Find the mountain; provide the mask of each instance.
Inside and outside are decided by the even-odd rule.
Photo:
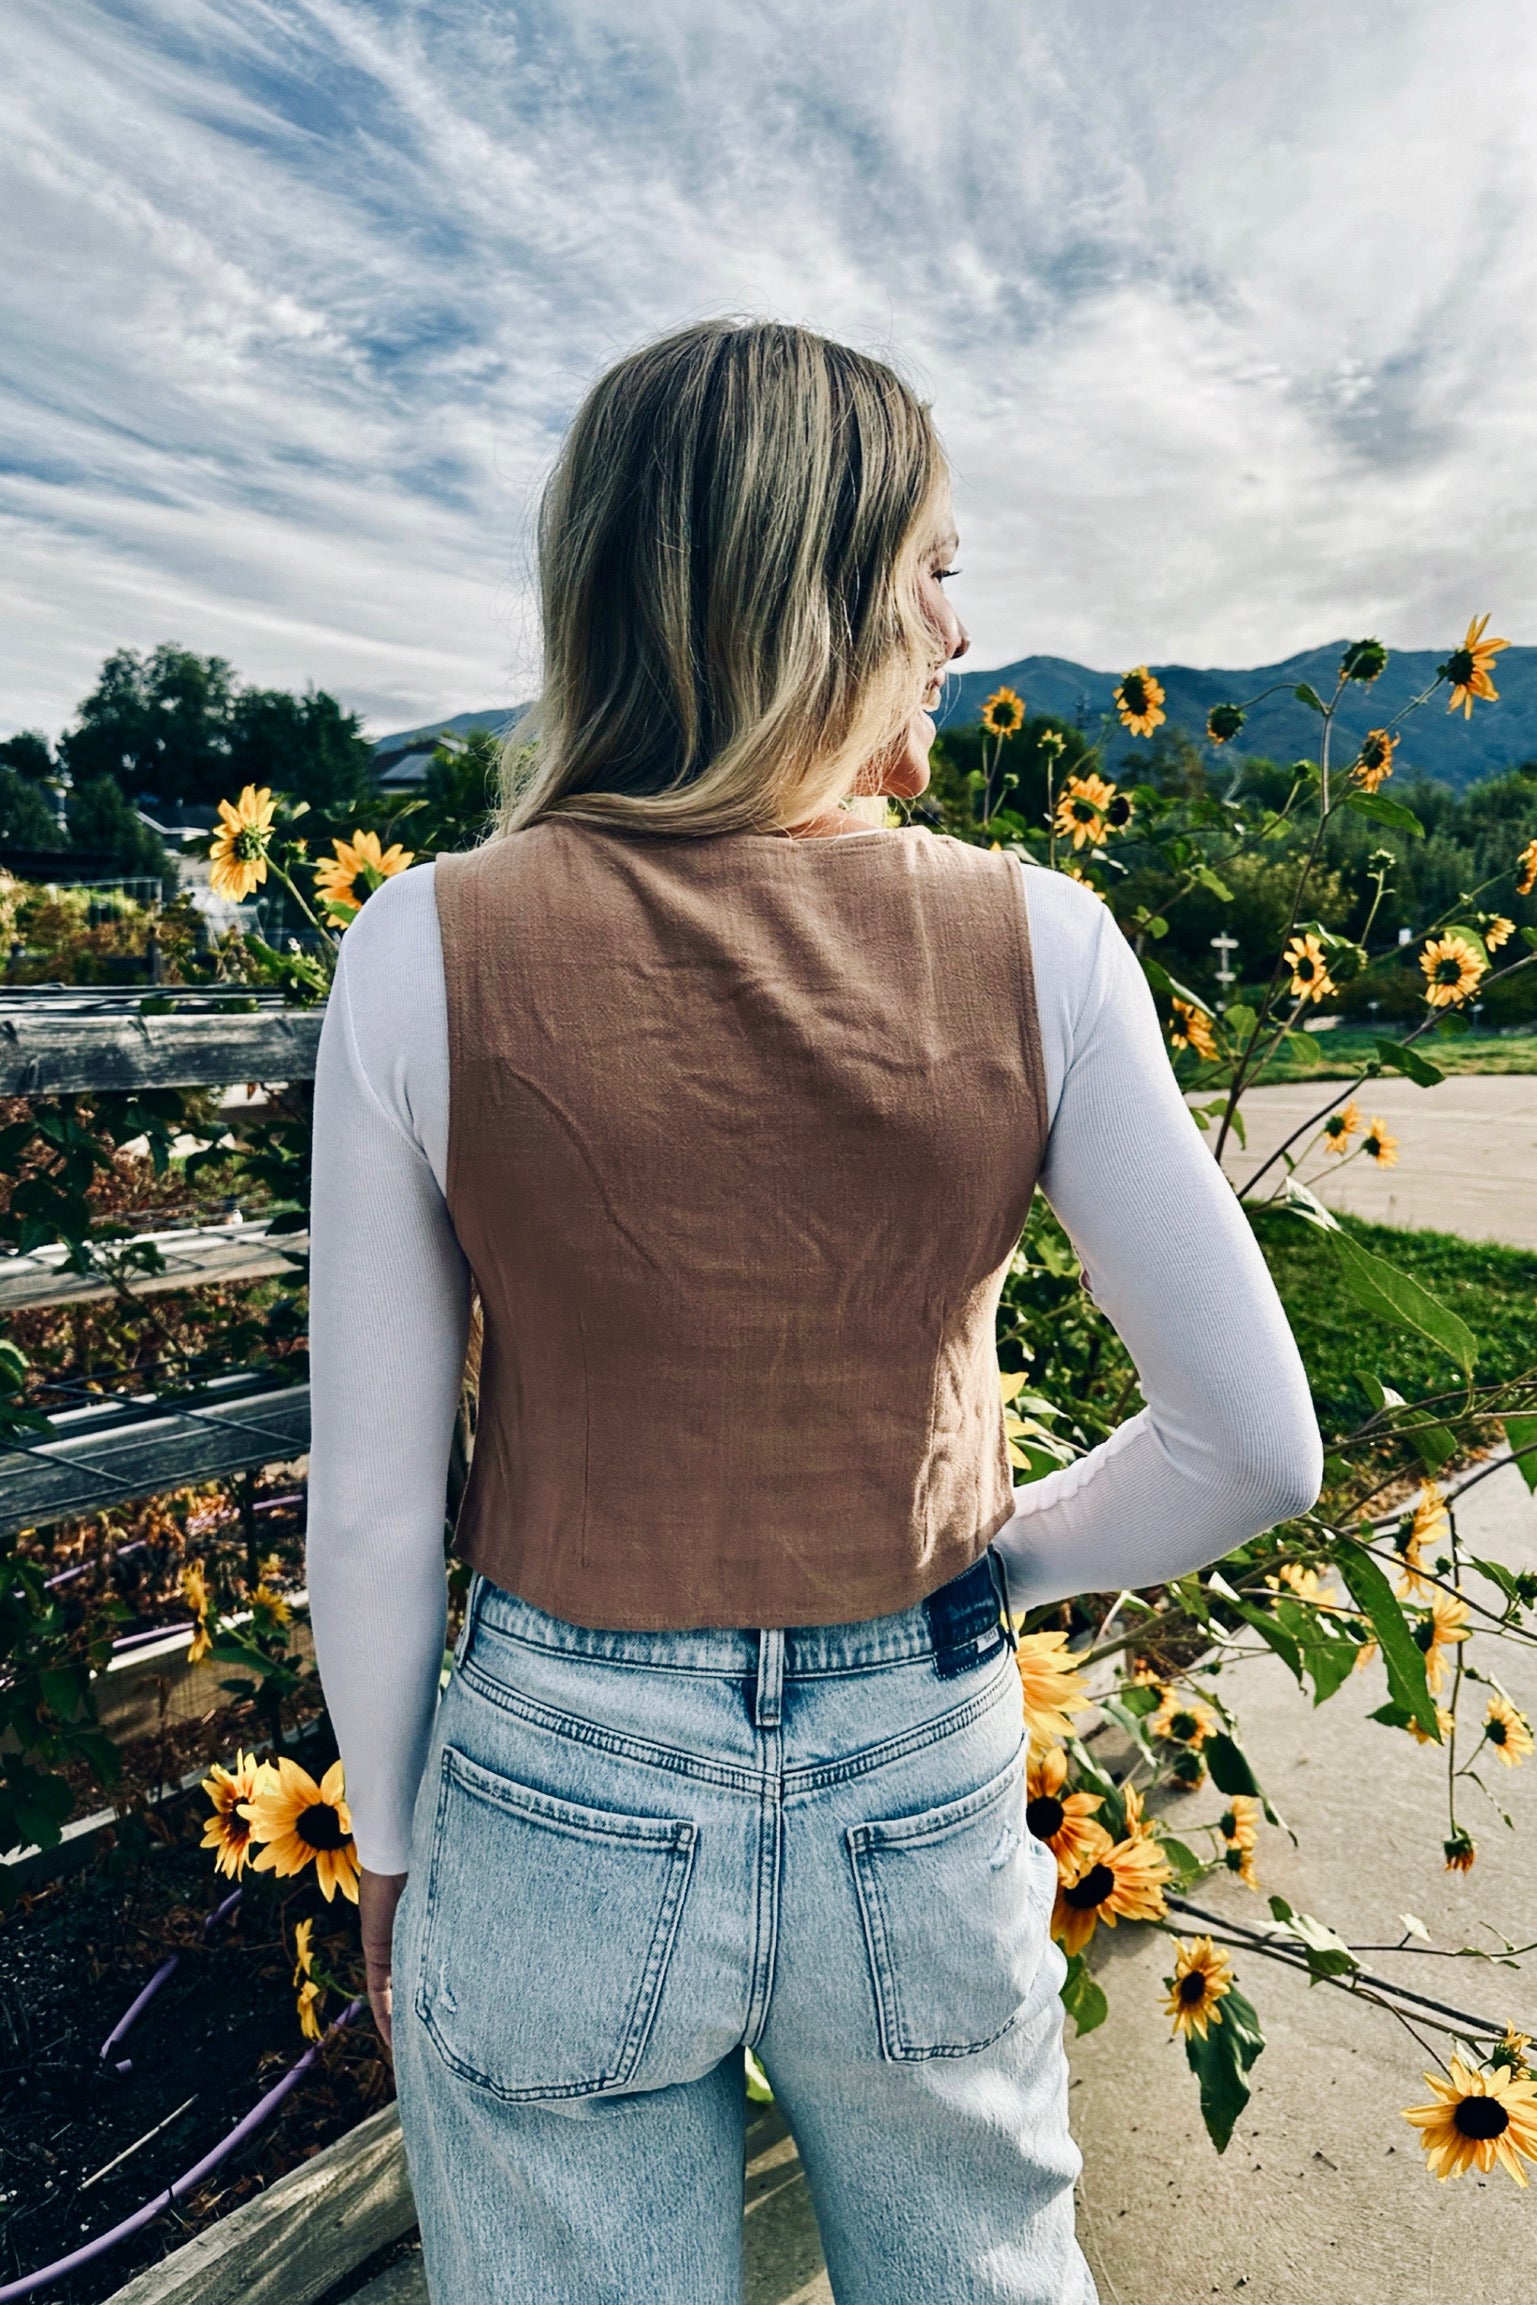
[[[1459,789],[1528,760],[1537,760],[1537,647],[1512,647],[1500,655],[1493,670],[1500,702],[1476,706],[1471,722],[1445,711],[1445,691],[1406,723],[1395,767],[1400,779],[1418,772]],[[1312,749],[1318,717],[1291,694],[1303,682],[1329,697],[1345,643],[1337,641],[1265,667],[1229,670],[1155,664],[1152,669],[1164,688],[1168,723],[1199,739],[1212,704],[1244,701],[1273,686],[1278,693],[1253,706],[1234,749],[1289,761]],[[1120,676],[1051,656],[1028,656],[993,670],[953,675],[939,722],[959,727],[976,720],[986,697],[1000,685],[1015,688],[1032,713],[1048,713],[1090,729],[1114,710],[1112,692]],[[1392,652],[1385,672],[1370,688],[1352,684],[1340,706],[1334,758],[1349,760],[1367,729],[1385,724],[1436,677],[1437,651]],[[503,706],[458,715],[379,738],[373,748],[384,775],[409,782],[440,733],[466,735],[477,728],[505,732],[527,707]]]
[[[1537,756],[1537,647],[1512,647],[1498,656],[1493,675],[1500,702],[1476,705],[1472,721],[1446,713],[1445,690],[1406,723],[1395,769],[1400,779],[1418,772],[1459,789]],[[1279,693],[1252,707],[1234,749],[1287,761],[1310,751],[1316,742],[1317,715],[1291,694],[1303,682],[1327,699],[1332,692],[1345,642],[1335,642],[1260,668],[1230,670],[1154,664],[1151,668],[1164,688],[1168,724],[1200,738],[1210,706],[1223,700],[1240,703],[1274,685]],[[1104,714],[1115,715],[1112,692],[1120,676],[1051,656],[1030,656],[992,671],[963,672],[953,676],[940,721],[959,727],[975,720],[990,692],[1005,684],[1022,694],[1031,713],[1049,713],[1092,730]],[[1340,706],[1334,742],[1334,759],[1350,759],[1367,728],[1384,725],[1435,678],[1438,651],[1392,652],[1385,672],[1369,688],[1352,684]]]

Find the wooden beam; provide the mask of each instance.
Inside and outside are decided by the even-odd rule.
[[[107,2305],[310,2305],[373,2254],[408,2231],[415,2221],[397,2109],[391,2104],[114,2292]]]
[[[181,1486],[305,1455],[309,1445],[309,1386],[222,1395],[217,1388],[187,1407],[117,1402],[56,1417],[58,1438],[0,1451],[0,1533],[6,1535]]]
[[[13,1010],[0,1017],[0,1096],[25,1096],[312,1079],[323,1008],[148,1015],[35,1013]]]
[[[295,1273],[290,1256],[304,1257],[308,1249],[308,1232],[269,1236],[262,1222],[190,1230],[156,1238],[165,1269],[155,1273],[132,1273],[125,1283],[134,1297]],[[57,1304],[112,1299],[117,1291],[96,1273],[76,1274],[58,1260],[56,1251],[0,1258],[0,1315]]]

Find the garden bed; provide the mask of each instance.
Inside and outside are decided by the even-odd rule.
[[[195,1795],[162,1811],[123,1819],[109,1847],[86,1869],[25,1896],[0,1927],[0,2289],[115,2226],[209,2152],[296,2061],[305,2047],[295,2013],[293,1932],[299,1918],[313,1918],[317,1951],[340,1969],[352,1959],[357,1927],[351,1906],[322,1903],[310,1876],[280,1903],[267,1882],[205,1935],[204,1922],[228,1893],[199,1844],[206,1804]],[[333,2033],[305,2078],[270,2121],[183,2203],[108,2254],[47,2291],[61,2305],[81,2305],[110,2296],[129,2276],[338,2137],[390,2099],[393,2083],[367,2022]],[[170,1952],[179,1965],[123,2041],[103,2060],[102,2045]]]

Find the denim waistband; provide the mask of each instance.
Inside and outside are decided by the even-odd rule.
[[[956,1675],[1003,1648],[1008,1618],[1002,1567],[991,1548],[968,1569],[912,1607],[892,1614],[849,1623],[783,1629],[783,1671],[786,1679],[860,1671],[930,1657],[940,1678]],[[669,1671],[740,1677],[757,1672],[763,1636],[758,1629],[704,1628],[640,1631],[580,1627],[505,1592],[478,1573],[472,1587],[458,1653],[466,1653],[478,1626],[527,1644],[599,1661]]]

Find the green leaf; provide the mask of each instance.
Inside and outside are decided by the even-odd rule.
[[[1226,1010],[1224,1020],[1228,1028],[1240,1042],[1246,1041],[1254,1029],[1257,1019],[1255,1010],[1249,1004],[1235,1003]]]
[[[1302,1680],[1302,1661],[1297,1642],[1279,1625],[1269,1611],[1252,1604],[1240,1596],[1235,1595],[1228,1605],[1253,1627],[1282,1660],[1300,1685]],[[1232,1788],[1218,1784],[1221,1790],[1251,1790],[1248,1786]]]
[[[1385,1067],[1398,1071],[1422,1087],[1435,1086],[1446,1077],[1442,1070],[1424,1056],[1415,1045],[1378,1038],[1374,1044],[1378,1056]]]
[[[1173,1835],[1160,1829],[1157,1832],[1158,1845],[1175,1869],[1178,1887],[1183,1889],[1193,1884],[1204,1871],[1204,1862],[1186,1844]]]
[[[1447,1427],[1437,1424],[1412,1427],[1407,1435],[1427,1470],[1434,1475],[1458,1452],[1460,1444],[1455,1434]]]
[[[1307,705],[1321,715],[1327,710],[1321,699],[1309,683],[1303,682],[1294,687],[1292,692],[1295,699]]]
[[[1201,2111],[1206,2128],[1218,2153],[1225,2152],[1237,2120],[1249,2101],[1250,2091],[1245,2078],[1265,2046],[1255,2010],[1235,1986],[1220,2000],[1220,2023],[1209,2024],[1205,2036],[1188,2035],[1185,2045],[1187,2061],[1199,2084]]]
[[[1359,1960],[1336,1933],[1312,1915],[1294,1911],[1283,1897],[1273,1896],[1269,1899],[1270,1911],[1287,1935],[1303,1947],[1312,1983],[1352,1972],[1360,1968]]]
[[[1470,1557],[1468,1565],[1483,1575],[1499,1589],[1510,1606],[1515,1609],[1522,1605],[1521,1592],[1514,1576],[1503,1564],[1480,1557]]]
[[[1217,1790],[1230,1796],[1241,1795],[1260,1797],[1260,1786],[1242,1749],[1228,1733],[1220,1732],[1206,1740],[1202,1749],[1213,1784]]]
[[[1537,1493],[1537,1415],[1517,1416],[1507,1415],[1504,1421],[1507,1438],[1520,1474],[1530,1492]]]
[[[1135,1717],[1143,1718],[1157,1711],[1162,1700],[1158,1691],[1145,1685],[1131,1685],[1120,1693],[1120,1702],[1124,1710]]]
[[[1390,1698],[1414,1718],[1434,1743],[1442,1742],[1436,1705],[1428,1686],[1425,1657],[1414,1638],[1403,1611],[1381,1567],[1367,1551],[1350,1539],[1339,1539],[1334,1550],[1335,1565],[1352,1598],[1368,1620],[1379,1644],[1386,1669]]]
[[[1465,1322],[1414,1279],[1383,1258],[1370,1254],[1341,1230],[1331,1236],[1345,1286],[1356,1302],[1375,1314],[1427,1337],[1450,1356],[1470,1379],[1477,1354],[1477,1341]]]
[[[1193,877],[1196,883],[1206,889],[1221,902],[1230,903],[1233,899],[1233,892],[1213,869],[1203,862],[1196,865],[1193,870]]]
[[[750,2047],[744,2047],[743,2051],[746,2095],[749,2101],[756,2103],[774,2103],[774,2092],[761,2064]]]
[[[1348,795],[1347,804],[1355,811],[1381,824],[1407,833],[1412,836],[1424,837],[1425,827],[1415,812],[1404,804],[1381,794],[1355,790]]]
[[[1061,1997],[1067,2014],[1073,2018],[1078,2036],[1091,2032],[1104,2022],[1108,2012],[1107,1996],[1090,1973],[1082,1953],[1070,1958],[1061,1990]]]

